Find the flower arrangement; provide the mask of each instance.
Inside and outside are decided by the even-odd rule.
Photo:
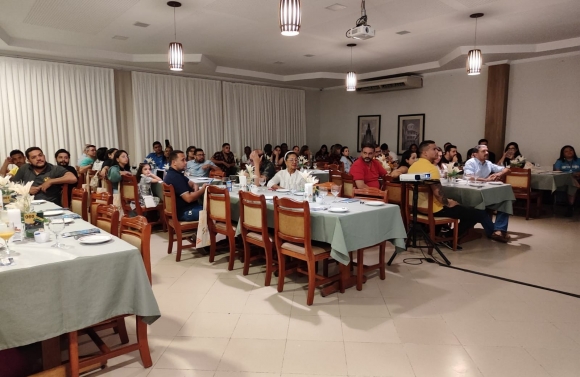
[[[249,180],[251,182],[254,180],[255,176],[254,166],[250,165],[251,164],[246,164],[246,168],[244,172],[244,170],[239,171],[238,176],[246,176]]]
[[[449,178],[453,178],[457,177],[460,173],[460,169],[457,166],[456,167],[454,162],[452,162],[445,165],[448,179]]]
[[[167,171],[169,170],[169,165],[167,162],[163,167],[164,170]]]
[[[524,156],[522,154],[514,159],[510,160],[510,167],[521,168],[525,166],[526,160]]]
[[[382,155],[380,155],[375,159],[377,160],[381,163],[384,169],[388,172],[390,172],[392,169],[391,165],[390,165],[388,160],[386,156]]]
[[[150,157],[145,159],[145,162],[150,165],[152,171],[157,170],[155,169],[159,169],[158,168],[154,160]]]
[[[10,191],[17,194],[16,201],[10,203],[5,206],[8,208],[13,208],[20,209],[21,213],[25,213],[30,212],[31,203],[35,196],[30,195],[30,188],[32,187],[33,181],[31,181],[25,184],[10,182],[6,188]]]
[[[305,167],[308,163],[308,158],[305,156],[301,156],[298,158],[298,162],[299,168],[301,168]]]
[[[315,177],[311,175],[311,172],[299,172],[305,181],[307,183],[311,183],[315,184],[319,182],[318,178]]]

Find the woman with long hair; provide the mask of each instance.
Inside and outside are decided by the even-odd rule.
[[[324,161],[328,159],[329,155],[328,149],[327,145],[323,144],[320,148],[318,152],[316,152],[315,156],[315,160],[318,161]]]
[[[113,164],[108,171],[107,177],[112,184],[114,194],[118,193],[119,182],[120,182],[123,175],[131,175],[129,157],[127,152],[123,150],[118,150],[115,152]]]
[[[442,162],[441,162],[443,154],[443,150],[439,147],[437,147],[438,155],[437,159],[435,160],[433,164],[439,169],[440,175],[442,177],[443,177],[445,172],[446,172],[446,168]],[[411,151],[411,149],[408,150]]]
[[[408,172],[409,167],[417,160],[417,153],[413,152],[409,149],[410,150],[405,151],[401,157],[401,162],[398,168],[392,171],[390,175],[393,178],[397,178],[402,174],[407,174]]]
[[[195,159],[195,151],[196,147],[194,146],[189,146],[186,150],[186,162]]]
[[[344,169],[345,173],[349,173],[350,169],[351,166],[354,161],[354,160],[350,155],[348,146],[343,146],[341,149],[341,155],[340,162],[342,162],[344,166]]]
[[[515,142],[511,142],[507,144],[502,157],[498,162],[497,165],[510,167],[511,161],[520,156],[522,156],[521,155],[518,144]]]

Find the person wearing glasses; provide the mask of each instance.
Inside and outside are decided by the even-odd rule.
[[[267,187],[276,190],[281,188],[284,189],[289,189],[305,183],[305,181],[303,177],[297,169],[298,165],[298,155],[294,152],[289,152],[284,156],[286,167],[287,168],[276,173],[272,179],[267,183]]]
[[[190,176],[195,177],[209,177],[210,170],[217,171],[222,171],[216,164],[209,160],[206,160],[204,151],[200,148],[196,148],[194,154],[194,160],[187,161],[186,170]]]
[[[509,167],[511,163],[511,160],[513,160],[521,155],[518,144],[514,142],[509,142],[511,143],[508,143],[505,149],[504,153],[502,157],[497,163],[497,165]]]

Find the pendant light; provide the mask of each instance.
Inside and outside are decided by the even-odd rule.
[[[169,66],[170,70],[175,71],[182,71],[183,67],[183,51],[182,44],[177,42],[176,33],[175,7],[181,7],[182,3],[175,1],[168,1],[167,5],[174,8],[174,42],[169,43],[169,51],[168,55],[169,59]]]
[[[352,68],[352,48],[356,46],[356,44],[348,44],[347,47],[350,47],[351,51],[351,71],[348,72],[346,78],[346,90],[349,91],[356,91],[357,79],[356,74]]]
[[[482,13],[470,14],[470,18],[474,18],[476,23],[475,24],[475,29],[474,48],[468,52],[467,61],[466,66],[468,75],[478,75],[481,73],[482,61],[482,55],[481,50],[476,48],[477,26],[477,19],[485,15]]]
[[[299,34],[301,23],[301,0],[280,0],[280,4],[279,9],[280,16],[279,23],[282,35],[287,36],[294,36]]]

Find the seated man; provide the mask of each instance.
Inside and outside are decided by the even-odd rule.
[[[67,150],[63,149],[59,149],[55,154],[55,158],[57,165],[62,166],[74,175],[78,181],[78,173],[75,168],[69,165],[70,159],[70,154]],[[68,185],[68,194],[69,202],[72,195],[72,191],[75,187],[75,185]]]
[[[36,147],[32,147],[27,149],[25,153],[29,163],[21,166],[16,174],[11,177],[11,181],[27,183],[27,182],[34,181],[30,190],[30,194],[35,196],[35,199],[43,199],[54,203],[60,206],[62,194],[62,184],[67,184],[72,185],[77,183],[77,178],[64,167],[47,163],[45,156],[40,148]]]
[[[360,157],[352,165],[349,172],[353,177],[356,187],[360,189],[369,187],[380,188],[379,178],[387,174],[381,163],[377,160],[374,159],[375,147],[373,144],[368,143],[366,144],[362,144],[362,151]]]
[[[82,174],[86,173],[89,169],[92,169],[92,166],[96,159],[96,154],[97,150],[95,145],[88,145],[85,149],[86,158],[85,156],[79,163],[79,173]]]
[[[153,152],[149,153],[145,158],[143,163],[149,163],[152,169],[163,169],[165,164],[168,162],[164,154],[163,148],[161,142],[155,141],[153,144]]]
[[[199,221],[199,211],[203,209],[203,205],[198,202],[205,192],[206,184],[199,188],[198,185],[188,179],[183,173],[186,166],[185,153],[179,150],[175,150],[170,154],[169,159],[170,167],[164,179],[164,182],[173,186],[176,197],[176,208],[178,220],[183,221]]]
[[[449,144],[444,148],[444,153],[442,157],[441,161],[443,164],[447,164],[453,162],[457,162],[456,156],[457,154],[457,148],[455,145]]]
[[[230,150],[230,144],[225,142],[222,146],[222,150],[217,152],[212,156],[211,160],[214,164],[218,165],[227,176],[235,174],[236,170],[235,158],[234,154]]]
[[[464,173],[473,175],[479,181],[497,181],[504,175],[510,172],[510,168],[506,168],[494,164],[488,160],[488,149],[486,145],[479,145],[471,149],[473,152],[473,157],[467,161],[464,167]],[[501,242],[509,242],[509,237],[507,231],[509,219],[509,214],[499,211],[497,211],[496,219],[494,229],[494,234],[492,238]]]
[[[260,186],[259,179],[260,181],[260,177],[264,177],[266,179],[266,183],[274,177],[276,173],[275,167],[271,160],[265,157],[263,150],[254,150],[250,155],[250,162],[254,167],[259,166],[259,174],[255,174],[254,182],[255,185]],[[257,172],[254,170],[255,173]]]
[[[381,144],[380,148],[382,155],[386,156],[389,160],[389,162],[393,162],[398,160],[398,158],[397,154],[389,150],[388,144],[384,143],[382,144]]]
[[[26,163],[26,160],[23,152],[19,150],[11,150],[9,157],[6,158],[0,170],[0,176],[5,176],[8,174],[14,176],[17,172],[20,167]],[[7,170],[10,164],[16,165],[10,170]]]
[[[464,237],[467,233],[475,224],[480,223],[483,227],[487,236],[501,242],[506,242],[500,232],[494,233],[494,225],[484,210],[479,210],[474,208],[464,207],[454,200],[447,198],[444,193],[440,181],[439,183],[440,176],[439,171],[433,163],[437,158],[438,154],[437,148],[435,142],[430,140],[425,140],[420,145],[418,150],[420,157],[409,169],[409,173],[431,173],[431,178],[430,187],[433,193],[433,215],[436,217],[448,217],[460,220],[458,232],[460,238]]]
[[[494,164],[496,163],[496,157],[494,152],[488,150],[488,160]],[[480,139],[478,143],[478,145],[483,145],[488,146],[488,140],[486,139]],[[472,157],[468,155],[466,159],[470,159]]]
[[[221,171],[219,167],[211,161],[206,161],[204,151],[200,148],[196,148],[194,152],[194,160],[187,161],[186,169],[189,174],[194,177],[209,177],[210,170],[217,171]]]

